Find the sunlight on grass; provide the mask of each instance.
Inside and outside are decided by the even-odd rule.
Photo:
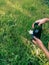
[[[8,1],[6,1],[7,5],[11,7],[16,9],[17,10],[18,10],[22,13],[30,17],[32,16],[30,12],[22,8],[20,4],[18,2],[13,4],[12,2]]]
[[[5,15],[5,11],[0,10],[0,14],[1,14]]]

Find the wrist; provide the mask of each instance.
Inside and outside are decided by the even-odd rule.
[[[44,18],[45,22],[49,21],[49,18]]]

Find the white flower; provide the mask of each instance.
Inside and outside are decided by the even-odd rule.
[[[29,30],[29,32],[28,30],[29,34],[33,34],[33,30]]]

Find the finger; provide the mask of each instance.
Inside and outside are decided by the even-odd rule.
[[[41,24],[42,23],[37,24],[40,26]]]
[[[32,28],[34,28],[34,24],[33,23]]]
[[[38,23],[39,27],[41,25],[40,21],[36,21],[36,23]]]
[[[38,40],[38,38],[34,36],[34,39],[37,40]]]
[[[38,25],[40,26],[42,24],[39,23]]]
[[[32,42],[36,45],[37,44],[36,41],[32,40]]]

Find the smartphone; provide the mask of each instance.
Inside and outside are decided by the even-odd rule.
[[[40,39],[42,30],[42,25],[39,26],[38,24],[40,23],[34,23],[33,35],[34,38],[34,36]]]

